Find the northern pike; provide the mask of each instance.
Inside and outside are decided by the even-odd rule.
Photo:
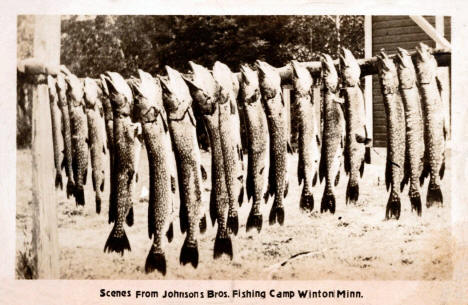
[[[262,104],[258,74],[246,65],[242,65],[240,69],[241,74],[240,93],[240,101],[243,105],[248,141],[248,163],[246,183],[247,199],[253,199],[252,207],[247,220],[246,229],[248,231],[254,227],[260,232],[262,228],[263,220],[262,214],[260,210],[261,203],[265,201],[264,196],[266,189],[266,178],[268,170],[269,136],[267,118]]]
[[[201,174],[201,160],[196,131],[196,121],[191,107],[192,103],[192,99],[188,88],[180,73],[166,65],[166,70],[168,74],[168,79],[160,77],[163,94],[163,101],[168,117],[169,125],[174,153],[176,160],[179,184],[180,204],[180,223],[182,232],[187,231],[186,237],[180,253],[180,263],[183,264],[191,263],[195,268],[198,266],[198,229],[202,212],[201,189],[202,185]]]
[[[263,105],[266,113],[270,138],[270,163],[268,181],[268,194],[275,197],[269,216],[269,222],[271,226],[277,222],[282,226],[284,222],[284,212],[283,199],[287,194],[288,183],[287,178],[287,157],[289,141],[289,137],[287,123],[286,107],[283,99],[281,87],[281,78],[279,73],[276,69],[265,62],[257,60],[258,73]]]
[[[103,109],[100,97],[100,89],[96,81],[90,78],[85,78],[84,83],[84,95],[86,108],[86,112],[88,124],[88,135],[91,160],[92,170],[92,177],[93,187],[95,194],[96,212],[99,214],[101,210],[101,205],[105,182],[105,173],[107,149],[106,144],[106,138],[104,116]]]
[[[84,108],[84,97],[83,84],[81,80],[77,78],[74,74],[69,74],[65,79],[68,85],[67,90],[67,97],[69,109],[71,125],[71,137],[73,158],[72,162],[74,181],[75,181],[74,192],[77,205],[85,205],[84,184],[86,186],[88,166],[88,135],[87,120]]]
[[[114,153],[114,167],[112,173],[116,177],[111,177],[115,184],[112,191],[116,192],[114,196],[110,195],[111,201],[115,199],[114,203],[110,202],[109,209],[113,206],[115,207],[114,224],[104,248],[104,252],[116,252],[122,255],[125,250],[131,250],[130,244],[126,235],[124,224],[131,207],[130,186],[132,180],[135,173],[134,164],[134,153],[132,145],[135,137],[135,129],[130,117],[131,105],[133,98],[131,90],[120,74],[113,72],[106,72],[106,82],[109,92],[113,110]]]
[[[148,214],[148,233],[150,238],[153,238],[153,243],[146,260],[145,269],[146,273],[156,270],[166,275],[166,263],[164,241],[165,233],[172,230],[172,223],[170,218],[170,214],[173,210],[173,202],[174,198],[172,182],[170,171],[172,153],[171,144],[166,112],[163,106],[162,96],[162,92],[159,80],[155,80],[150,74],[138,69],[139,77],[139,81],[133,83],[133,87],[135,94],[134,104],[136,115],[142,126],[143,137],[147,152],[150,178]]]
[[[299,65],[296,61],[292,61],[293,73],[292,80],[294,88],[294,96],[295,118],[297,119],[298,133],[298,181],[299,185],[303,182],[303,188],[300,201],[300,209],[312,211],[314,207],[314,200],[312,192],[312,187],[316,184],[317,180],[320,157],[320,141],[319,137],[320,131],[320,120],[316,115],[312,93],[313,80],[310,73],[306,68]]]
[[[233,74],[226,64],[216,61],[213,67],[213,76],[220,87],[219,93],[217,101],[219,112],[219,126],[220,140],[223,158],[224,171],[229,202],[229,208],[227,224],[229,232],[237,234],[239,225],[238,216],[238,208],[242,205],[244,193],[243,165],[242,167],[243,157],[240,132],[240,122],[236,99],[236,91],[233,80]]]
[[[363,174],[365,163],[370,163],[370,154],[369,147],[365,147],[370,144],[371,140],[368,136],[366,125],[366,118],[364,97],[361,89],[359,85],[361,72],[359,64],[349,49],[343,48],[343,55],[340,53],[340,60],[342,71],[342,92],[344,99],[344,112],[346,123],[346,136],[344,154],[344,168],[346,173],[349,174],[349,179],[346,192],[346,203],[356,204],[359,198],[359,181]]]
[[[66,192],[67,190],[67,198],[74,194],[74,189],[75,181],[74,179],[72,162],[73,158],[72,148],[71,131],[71,124],[70,115],[66,91],[67,91],[67,84],[65,80],[65,76],[60,72],[57,76],[56,86],[59,99],[58,101],[61,112],[62,122],[62,131],[64,146],[64,162],[67,178],[68,178]]]
[[[213,255],[215,259],[220,257],[224,253],[228,255],[232,260],[233,254],[231,238],[228,233],[227,223],[229,204],[228,192],[226,186],[226,182],[222,149],[221,144],[219,121],[219,111],[217,98],[219,95],[219,86],[208,69],[193,62],[189,62],[193,72],[193,80],[185,78],[196,106],[202,115],[210,140],[211,158],[212,162],[211,167],[211,179],[210,212],[211,219],[213,224],[217,221],[218,225],[214,246]]]
[[[404,107],[398,92],[399,82],[396,67],[393,61],[385,52],[381,51],[377,58],[377,64],[379,72],[379,76],[386,116],[387,130],[387,157],[385,174],[387,191],[391,185],[391,190],[386,209],[386,220],[394,216],[399,220],[401,209],[401,201],[400,197],[403,186],[406,144],[406,132]]]
[[[338,75],[332,59],[328,54],[323,54],[321,58],[322,68],[322,77],[324,102],[323,109],[324,120],[323,125],[323,130],[321,158],[319,168],[319,177],[321,181],[325,178],[326,182],[321,203],[321,212],[329,211],[334,214],[336,207],[336,200],[334,190],[335,186],[339,183],[341,165],[343,157],[345,129],[345,122],[342,107],[343,102],[338,96]]]
[[[406,132],[406,157],[405,168],[406,174],[409,174],[410,181],[409,194],[412,210],[416,210],[417,214],[421,216],[421,191],[419,183],[423,168],[425,147],[424,142],[424,125],[422,116],[422,112],[418,90],[416,82],[416,71],[410,54],[404,49],[398,48],[396,59],[400,93],[402,98],[405,112]]]
[[[426,206],[430,207],[434,204],[443,205],[443,197],[440,184],[444,175],[445,167],[445,142],[448,131],[445,119],[443,103],[440,94],[436,77],[437,67],[437,63],[428,46],[422,43],[416,47],[416,67],[424,121],[424,139],[426,152],[425,155],[425,162],[423,170],[423,176],[430,174],[430,179],[428,188]]]
[[[62,117],[58,103],[58,97],[56,85],[56,81],[50,74],[47,78],[48,84],[49,98],[51,117],[52,133],[54,156],[54,162],[56,174],[55,181],[55,187],[58,188],[63,189],[62,168],[62,164],[64,164],[64,156],[63,154],[64,142],[62,134]]]

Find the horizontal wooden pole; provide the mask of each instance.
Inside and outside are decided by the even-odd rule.
[[[41,60],[37,58],[28,58],[21,61],[17,63],[17,71],[20,73],[34,75],[38,75],[42,74],[55,76],[59,73],[60,69],[59,65],[48,64]]]

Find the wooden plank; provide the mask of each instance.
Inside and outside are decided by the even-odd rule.
[[[379,29],[386,29],[398,27],[409,26],[413,26],[414,24],[414,22],[409,18],[408,18],[404,20],[393,20],[385,21],[373,22],[373,28],[374,30]],[[375,16],[372,18],[375,19]]]
[[[418,33],[424,33],[415,23],[414,25],[391,28],[387,28],[373,29],[373,37],[392,36],[398,36],[403,34]]]
[[[403,34],[396,36],[391,35],[389,36],[384,36],[374,37],[373,40],[376,45],[384,43],[396,43],[413,42],[417,41],[417,42],[428,39],[428,35],[427,34],[423,32],[418,32],[420,33],[415,33]]]
[[[374,21],[375,19],[375,22],[389,21],[398,20],[405,20],[409,17],[406,15],[374,15],[373,18]]]
[[[32,120],[32,137],[33,171],[32,175],[33,187],[33,249],[37,259],[37,274],[39,279],[59,279],[59,259],[57,229],[57,205],[54,184],[54,170],[53,155],[52,132],[48,90],[47,83],[33,85]],[[60,57],[60,16],[44,15],[35,15],[34,57],[48,65],[58,65]]]

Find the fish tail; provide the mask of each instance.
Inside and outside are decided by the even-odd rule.
[[[371,148],[366,146],[365,149],[365,151],[364,162],[368,164],[371,164]]]
[[[302,192],[300,202],[300,208],[304,211],[312,211],[314,207],[314,201],[313,194],[309,191],[307,191],[305,186],[304,185]]]
[[[204,214],[202,218],[200,220],[199,225],[200,233],[202,233],[202,234],[206,232],[207,227],[207,223],[206,214]]]
[[[70,198],[71,195],[74,195],[74,182],[69,179],[68,178],[67,187],[67,199]]]
[[[329,211],[333,214],[335,213],[336,203],[335,195],[328,185],[325,188],[325,189],[321,202],[321,213],[328,211]]]
[[[165,254],[154,246],[153,244],[150,250],[146,259],[145,268],[145,272],[148,273],[152,272],[155,270],[159,271],[161,274],[166,275],[166,261]]]
[[[230,233],[234,233],[232,234],[237,235],[238,231],[239,225],[238,215],[237,212],[232,212],[230,211],[228,215],[227,224],[228,232]]]
[[[346,192],[346,203],[356,204],[357,200],[358,202],[359,194],[359,185],[351,182],[351,178],[348,184]]]
[[[126,219],[126,221],[125,219],[127,225],[131,227],[132,225],[133,227],[134,221],[134,215],[133,206],[131,206],[127,214]]]
[[[386,219],[390,219],[390,218],[394,217],[398,220],[400,216],[401,208],[401,204],[400,195],[392,190],[392,191],[389,198],[386,209]]]
[[[101,199],[100,195],[96,194],[96,200],[95,198],[96,203],[95,210],[96,208],[96,213],[99,214],[100,214],[101,210]]]
[[[166,237],[167,237],[169,243],[172,242],[174,235],[173,223],[171,222],[168,229],[166,233]]]
[[[274,225],[277,221],[280,225],[283,225],[284,221],[284,207],[277,204],[277,199],[275,195],[275,200],[272,206],[269,216],[269,223],[270,225]]]
[[[118,226],[114,226],[107,240],[104,248],[104,252],[114,252],[119,253],[123,256],[124,251],[126,250],[131,251],[130,245],[125,231],[122,227],[122,229],[123,230],[119,231],[115,228]]]
[[[218,232],[215,239],[214,246],[213,258],[215,259],[219,258],[222,254],[226,254],[230,257],[231,261],[233,259],[233,255],[232,242],[230,236],[227,234],[221,234],[218,229]]]
[[[418,216],[421,216],[422,209],[422,205],[421,198],[419,190],[413,187],[410,187],[409,194],[409,196],[411,204],[412,211],[414,210],[417,212]]]
[[[186,238],[182,247],[180,255],[180,264],[186,265],[188,263],[192,264],[193,268],[197,268],[198,264],[199,255],[197,243],[191,244],[189,243],[187,238]]]
[[[262,228],[263,218],[262,214],[259,213],[259,214],[254,213],[254,212],[253,208],[249,214],[246,225],[246,230],[247,232],[254,228],[256,228],[259,233],[260,233]]]
[[[80,186],[75,185],[75,187],[74,192],[76,201],[76,205],[80,205],[84,206],[85,205],[85,201],[84,190],[83,186],[80,185]]]
[[[443,204],[443,197],[440,185],[436,184],[436,183],[431,181],[429,184],[428,190],[427,197],[426,205],[428,208],[435,204],[439,205],[437,206],[442,206]]]
[[[56,172],[55,187],[58,188],[60,187],[61,190],[63,190],[63,184],[62,175],[60,170],[57,170]]]

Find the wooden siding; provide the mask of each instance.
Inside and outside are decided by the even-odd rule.
[[[372,16],[372,55],[376,55],[383,48],[387,53],[391,54],[395,53],[397,47],[400,47],[411,50],[421,41],[432,47],[435,47],[435,42],[417,25],[407,16]],[[382,147],[386,146],[386,128],[385,113],[380,86],[377,76],[373,75],[373,82],[373,146]],[[444,30],[448,40],[450,41],[450,36],[451,32],[450,25],[450,17],[444,18]],[[435,25],[435,16],[425,16],[429,23]]]

